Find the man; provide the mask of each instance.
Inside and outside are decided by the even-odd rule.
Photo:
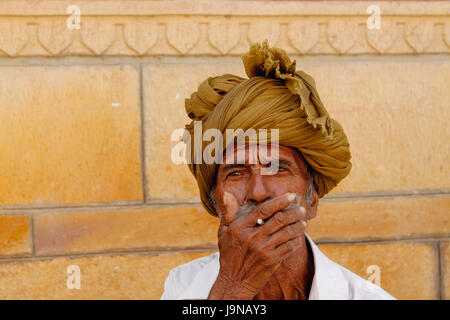
[[[277,48],[269,48],[267,40],[260,44],[253,44],[248,54],[242,57],[249,80],[229,74],[206,79],[186,102],[187,115],[194,121],[185,127],[191,137],[197,123],[201,122],[203,133],[211,128],[225,134],[229,130],[270,130],[271,134],[260,134],[256,140],[248,139],[236,144],[226,135],[224,148],[215,154],[219,162],[198,161],[206,147],[202,141],[201,150],[189,153],[189,167],[198,183],[202,204],[209,213],[219,217],[218,244],[219,252],[190,262],[173,269],[166,280],[163,299],[394,299],[388,293],[327,258],[305,232],[307,221],[316,216],[319,200],[342,180],[351,170],[349,143],[341,125],[329,116],[316,91],[314,80],[304,72],[295,70],[295,59],[292,63],[284,50]],[[191,151],[198,148],[198,139],[186,139]]]

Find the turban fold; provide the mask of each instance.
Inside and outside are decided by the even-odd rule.
[[[200,84],[197,91],[191,94],[190,98],[185,100],[185,109],[192,122],[185,126],[191,137],[194,135],[194,121],[201,121],[203,132],[214,127],[224,134],[226,129],[241,129],[245,131],[249,129],[279,129],[279,145],[297,148],[311,169],[316,190],[320,199],[348,175],[351,169],[349,143],[341,125],[329,116],[318,95],[314,79],[303,71],[296,71],[296,60],[292,62],[284,50],[276,47],[269,48],[268,40],[252,44],[248,53],[241,56],[248,79],[231,74],[209,77]],[[194,163],[194,152],[191,152],[191,159],[188,159],[189,168],[198,183],[202,204],[209,213],[216,216],[215,208],[210,198],[211,189],[215,186],[215,175],[218,164]],[[190,150],[194,150],[194,139],[189,139]],[[206,146],[203,142],[202,149]],[[222,148],[226,150],[226,144]]]

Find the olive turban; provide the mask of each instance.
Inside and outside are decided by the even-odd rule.
[[[201,121],[203,132],[211,128],[219,129],[224,134],[226,129],[241,129],[245,131],[249,129],[279,129],[279,144],[297,149],[311,168],[315,186],[320,199],[337,185],[351,170],[349,143],[341,125],[329,116],[319,97],[314,79],[304,72],[295,70],[296,60],[292,62],[284,50],[276,47],[269,48],[268,40],[252,44],[248,53],[241,57],[249,80],[229,73],[214,77],[209,77],[200,84],[197,91],[193,93],[190,98],[185,100],[185,109],[192,122],[185,127],[192,138],[194,132],[194,121]],[[215,175],[218,164],[194,163],[194,152],[191,152],[189,167],[198,183],[202,204],[211,215],[218,216],[210,197],[211,190],[215,184]],[[190,139],[190,148],[194,151],[194,139]]]

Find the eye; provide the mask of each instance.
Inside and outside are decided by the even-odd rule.
[[[278,170],[278,172],[284,172],[288,170],[288,169],[283,167],[279,167]]]
[[[232,176],[238,176],[242,175],[242,172],[238,171],[234,171],[230,173],[227,175],[227,177]]]

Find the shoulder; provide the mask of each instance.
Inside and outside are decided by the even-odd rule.
[[[205,280],[211,277],[211,273],[215,273],[216,265],[218,266],[219,252],[214,253],[204,257],[198,258],[187,263],[177,266],[170,271],[164,283],[164,292],[160,299],[165,300],[169,300],[178,299],[183,296],[188,289],[193,290],[202,291],[200,287],[196,287],[196,283],[199,276]],[[209,285],[207,282],[203,281],[202,287]],[[215,278],[211,279],[215,281]],[[212,287],[213,282],[211,284]]]
[[[349,270],[340,265],[338,265],[344,277],[348,281],[349,299],[356,300],[395,300],[395,298],[387,292],[380,287],[369,281],[361,277]]]
[[[331,300],[375,300],[396,299],[381,288],[354,273],[343,266],[329,259],[317,246],[307,234],[305,234],[308,241],[311,247],[314,258],[315,272],[309,298],[312,300],[320,299]]]

